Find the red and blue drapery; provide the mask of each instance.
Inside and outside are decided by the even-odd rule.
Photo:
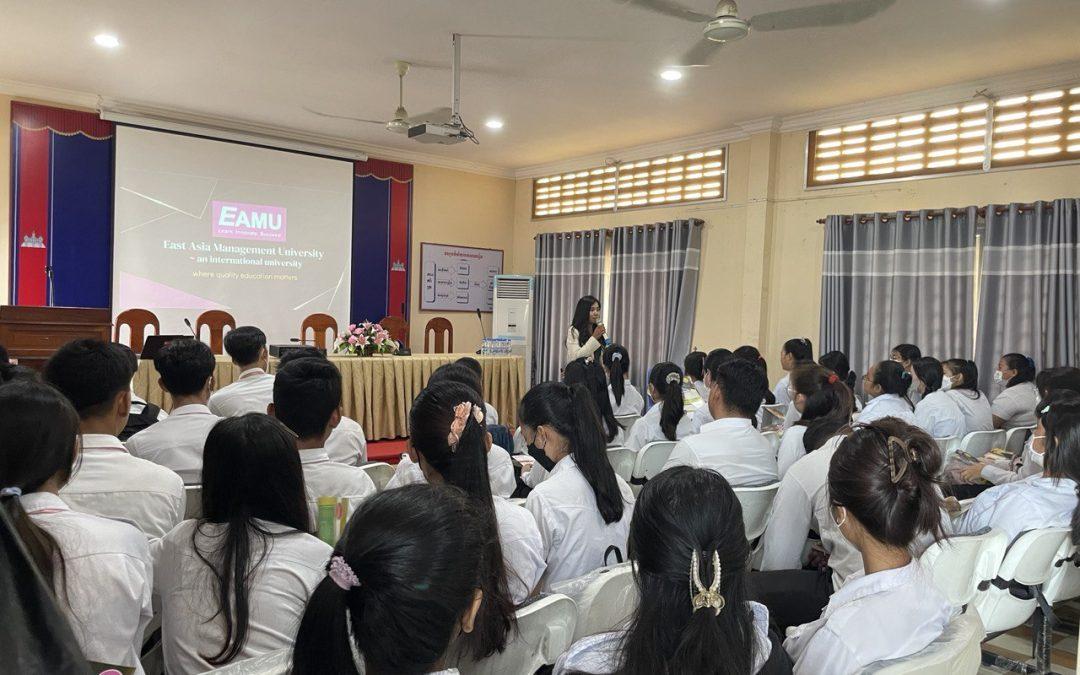
[[[378,321],[386,316],[408,317],[411,223],[411,203],[413,179],[413,165],[369,158],[354,165],[351,316],[354,321]]]

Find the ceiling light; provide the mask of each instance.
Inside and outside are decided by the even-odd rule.
[[[490,129],[496,130],[501,129],[504,125],[503,120],[496,118],[490,118],[485,122],[485,126]]]
[[[661,72],[660,75],[661,78],[668,81],[676,81],[682,79],[683,75],[681,71],[674,69],[668,69]]]
[[[112,49],[119,47],[120,43],[118,38],[114,35],[102,33],[95,36],[94,39],[95,43],[99,46]]]

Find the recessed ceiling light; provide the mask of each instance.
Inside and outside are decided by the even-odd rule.
[[[666,69],[660,73],[660,77],[665,80],[670,81],[676,81],[682,79],[683,75],[681,71],[674,69]]]
[[[490,129],[497,130],[503,128],[504,124],[502,120],[497,118],[492,118],[485,121],[485,126]]]
[[[107,48],[117,48],[120,44],[119,39],[114,35],[102,33],[95,36],[94,39],[95,43],[99,46]]]

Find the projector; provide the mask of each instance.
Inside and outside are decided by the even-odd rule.
[[[408,128],[408,138],[424,143],[444,144],[448,145],[463,142],[469,137],[466,131],[458,125],[425,123]]]

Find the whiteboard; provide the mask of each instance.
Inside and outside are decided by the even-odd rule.
[[[491,312],[493,308],[494,277],[502,273],[504,251],[498,250],[428,243],[421,243],[421,310],[483,312]]]

